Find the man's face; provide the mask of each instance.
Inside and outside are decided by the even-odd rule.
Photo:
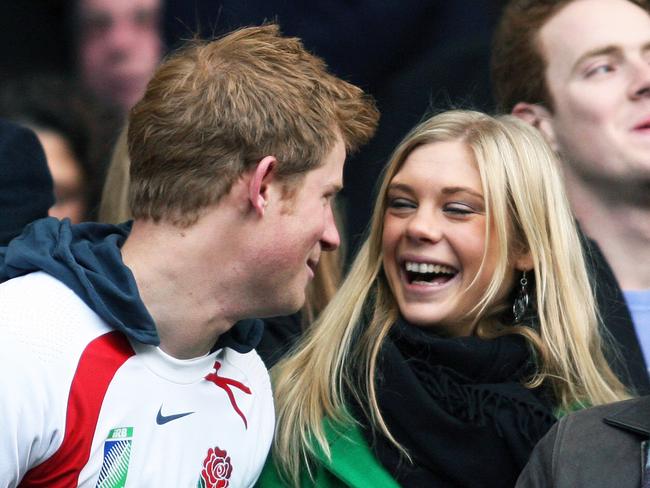
[[[97,95],[127,111],[140,98],[161,57],[162,51],[162,43],[159,25],[161,5],[159,0],[79,0],[79,17],[80,29],[78,50],[80,74],[85,84]]]
[[[346,154],[343,142],[339,139],[320,167],[310,171],[295,183],[289,196],[266,209],[265,231],[259,236],[267,242],[261,242],[256,259],[255,288],[254,292],[263,300],[264,316],[279,315],[293,313],[304,305],[306,287],[313,278],[322,251],[333,251],[340,245],[340,238],[335,222],[332,206],[334,198],[342,186],[343,168]]]
[[[278,180],[271,169],[265,176],[253,201],[250,193],[256,177],[253,173],[259,169],[259,165],[236,181],[228,192],[214,205],[204,209],[197,222],[187,227],[170,226],[173,240],[180,239],[179,258],[184,260],[187,276],[192,284],[189,293],[195,296],[198,311],[203,307],[218,307],[213,310],[216,318],[224,314],[231,322],[252,317],[261,318],[286,315],[296,312],[304,305],[307,285],[312,279],[322,251],[336,250],[341,241],[335,224],[332,207],[334,197],[341,188],[345,151],[344,143],[339,139],[319,167],[310,171],[291,183]]]
[[[576,0],[564,8],[547,22],[540,31],[539,38],[542,55],[547,61],[546,80],[553,102],[554,109],[550,121],[557,148],[578,178],[594,183],[637,182],[650,180],[650,16],[639,7],[625,0]]]

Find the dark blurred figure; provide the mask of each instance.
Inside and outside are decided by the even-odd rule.
[[[162,56],[163,46],[160,22],[162,11],[162,0],[76,0],[72,16],[72,29],[74,40],[78,74],[84,85],[102,100],[124,113],[140,99],[150,78]]]
[[[36,69],[40,71],[69,71],[72,66],[72,60],[68,48],[65,16],[69,0],[20,0],[0,2],[0,71],[3,79],[10,78],[32,72]]]
[[[0,246],[5,245],[14,237],[20,233],[24,226],[34,220],[47,216],[48,210],[54,203],[52,180],[50,176],[42,148],[33,132],[25,128],[7,121],[0,119]]]
[[[516,484],[516,488],[579,488],[583,487],[596,488],[647,488],[650,484],[650,469],[648,444],[650,440],[650,396],[603,405],[573,413],[562,418],[537,445],[527,465]]]
[[[94,111],[93,98],[84,95],[83,91],[70,80],[54,75],[34,75],[6,82],[0,89],[0,115],[19,124],[32,129],[36,134],[43,148],[54,183],[56,202],[49,211],[50,215],[59,218],[69,217],[74,224],[93,217],[98,201],[98,181],[97,154],[93,153],[97,123]]]
[[[286,34],[301,37],[307,48],[324,58],[334,73],[362,87],[374,96],[382,115],[377,133],[371,142],[346,165],[344,199],[348,239],[352,241],[351,252],[365,229],[371,213],[372,196],[380,171],[392,150],[402,138],[425,114],[431,107],[440,109],[456,106],[470,107],[489,110],[492,106],[489,82],[489,49],[492,31],[499,14],[498,2],[494,0],[406,0],[399,2],[380,0],[359,0],[353,1],[317,0],[306,2],[274,0],[169,0],[165,13],[167,41],[170,47],[198,32],[204,37],[218,35],[236,26],[255,24],[268,20],[276,20]]]

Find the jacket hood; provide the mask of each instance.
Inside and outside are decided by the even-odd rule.
[[[120,250],[131,230],[131,222],[118,225],[91,223],[72,225],[68,219],[61,220],[50,217],[38,220],[27,226],[22,234],[13,240],[5,247],[0,247],[0,282],[36,271],[44,271],[62,282],[75,292],[88,306],[113,328],[123,332],[132,339],[145,344],[159,345],[159,338],[154,321],[141,299],[134,276],[128,267],[123,263]],[[239,322],[228,332],[221,335],[213,350],[223,347],[230,347],[239,352],[248,352],[257,345],[262,334],[263,322],[254,319]]]

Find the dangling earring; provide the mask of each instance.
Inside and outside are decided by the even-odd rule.
[[[514,321],[515,323],[519,323],[523,318],[528,307],[529,301],[529,297],[527,288],[528,282],[526,275],[526,271],[522,271],[522,276],[520,280],[520,288],[517,296],[514,301],[512,311],[513,309]]]

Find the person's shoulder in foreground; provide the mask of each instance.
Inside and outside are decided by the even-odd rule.
[[[650,395],[638,398],[595,407],[570,414],[562,418],[538,444],[517,483],[517,488],[550,487],[628,488],[646,486],[650,481],[648,469],[648,454],[647,445],[650,438]]]

